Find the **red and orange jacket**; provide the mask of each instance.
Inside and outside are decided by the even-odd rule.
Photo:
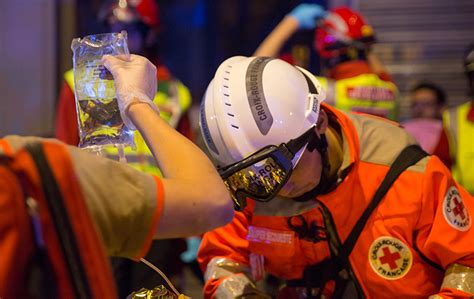
[[[164,195],[162,184],[160,179],[133,169],[124,164],[100,158],[53,140],[34,137],[7,136],[0,140],[0,207],[0,251],[2,258],[0,264],[0,298],[29,298],[27,281],[31,271],[31,261],[38,259],[37,255],[44,248],[51,267],[50,278],[57,289],[57,296],[61,298],[79,298],[81,294],[89,298],[117,298],[111,270],[106,255],[122,256],[137,259],[145,256],[150,246],[156,225],[161,215]],[[49,168],[38,168],[41,157],[31,155],[24,147],[31,144],[40,145],[44,154],[44,162]],[[43,290],[31,290],[45,294],[51,289],[45,285]],[[57,193],[52,194],[51,180],[57,188]],[[32,211],[32,203],[38,207]]]
[[[332,217],[339,241],[344,241],[367,206],[395,158],[404,147],[416,141],[395,124],[375,117],[343,113],[324,104],[324,109],[335,118],[340,125],[343,137],[343,161],[339,171],[340,179],[335,189],[308,202],[296,202],[278,197],[267,203],[258,203],[251,201],[243,212],[237,212],[232,223],[205,234],[198,257],[202,269],[206,271],[205,298],[217,298],[238,295],[252,288],[253,277],[262,275],[260,269],[286,280],[300,279],[305,268],[328,259],[330,255],[328,243],[316,235],[304,237],[288,227],[292,217],[313,227],[325,227],[320,207],[326,206]],[[463,281],[464,270],[473,275],[474,259],[474,230],[471,226],[474,212],[474,199],[459,185],[454,181],[449,171],[437,157],[429,155],[410,167],[399,176],[369,219],[349,257],[350,267],[359,287],[367,298],[395,297],[412,298],[424,298],[436,294],[448,298],[465,296],[474,290]]]

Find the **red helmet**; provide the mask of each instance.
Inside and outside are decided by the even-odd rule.
[[[98,16],[100,21],[110,21],[109,18],[113,18],[112,21],[116,21],[124,23],[130,23],[140,21],[151,28],[158,28],[159,24],[159,8],[155,0],[115,0],[111,1],[108,1],[101,9]]]
[[[320,23],[315,33],[315,47],[322,58],[331,58],[337,56],[342,48],[348,47],[349,45],[362,47],[366,47],[375,41],[375,35],[373,29],[364,19],[360,14],[346,7],[339,7],[330,11],[324,19]]]

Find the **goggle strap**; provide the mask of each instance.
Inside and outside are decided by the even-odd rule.
[[[318,138],[318,136],[315,132],[313,136],[310,140],[309,140],[307,148],[310,152],[314,151],[314,149],[316,149],[321,153],[327,151],[328,144],[327,141],[325,134],[321,134]]]
[[[317,136],[315,132],[314,133],[315,127],[313,126],[302,135],[296,138],[289,141],[286,145],[286,146],[290,153],[294,156],[302,147],[310,142],[314,139],[314,135],[315,135],[317,139]]]

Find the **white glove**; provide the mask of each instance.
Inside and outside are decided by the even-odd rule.
[[[131,129],[136,129],[134,124],[127,115],[129,109],[131,105],[142,102],[148,104],[159,114],[158,108],[154,105],[153,100],[157,90],[156,68],[149,60],[144,57],[132,54],[128,56],[123,55],[119,56],[104,55],[102,59],[103,65],[113,74],[117,100],[124,124]]]

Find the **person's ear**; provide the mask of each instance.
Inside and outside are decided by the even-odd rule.
[[[317,131],[319,135],[324,134],[328,127],[328,116],[324,109],[320,109],[320,111],[317,123],[316,130]]]

